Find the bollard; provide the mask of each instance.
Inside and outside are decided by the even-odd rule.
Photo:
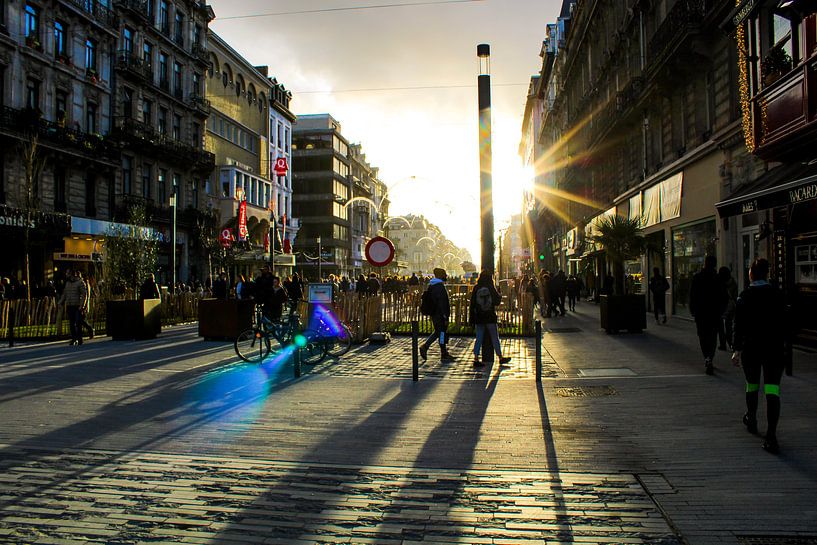
[[[14,347],[14,333],[15,317],[14,312],[9,312],[9,320],[8,337],[9,347]]]
[[[296,344],[293,356],[294,370],[294,377],[298,379],[301,375],[301,362],[300,349]]]
[[[419,380],[419,325],[418,321],[411,321],[412,347],[412,378],[415,383]]]
[[[537,383],[541,383],[542,379],[542,324],[541,320],[535,320],[535,335],[536,339],[535,354],[535,363],[536,367],[535,374],[535,379]]]

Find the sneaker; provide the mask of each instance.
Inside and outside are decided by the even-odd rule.
[[[742,421],[748,432],[754,435],[758,434],[757,422],[755,418],[750,418],[750,416],[747,412],[743,417]]]
[[[500,357],[499,359],[499,363],[502,365],[504,365],[510,363],[512,359],[511,357]]]
[[[424,346],[421,346],[419,350],[420,357],[421,357],[423,361],[426,361],[427,359],[428,352],[428,348]]]
[[[95,334],[95,331],[92,327],[89,334],[89,340],[94,338]]]
[[[473,366],[476,367],[484,367],[485,364],[480,360],[479,359],[475,359],[473,362]]]
[[[714,367],[711,358],[707,358],[706,360],[705,358],[705,373],[708,375],[714,375]]]
[[[776,455],[780,453],[779,445],[776,438],[769,438],[767,437],[762,444],[762,448],[768,452]]]

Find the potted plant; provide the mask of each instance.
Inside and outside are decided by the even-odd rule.
[[[790,55],[781,47],[774,47],[768,53],[761,63],[761,68],[764,85],[770,85],[782,77],[786,73],[792,69],[793,61]]]
[[[106,319],[107,334],[115,340],[140,339],[155,338],[161,332],[161,299],[139,299],[139,288],[149,274],[153,273],[157,265],[158,243],[147,226],[148,222],[144,204],[132,204],[128,212],[128,225],[114,227],[106,234],[104,244],[104,275],[106,288],[111,295],[120,299],[108,298]]]
[[[600,309],[601,327],[610,333],[625,329],[631,332],[642,332],[646,327],[646,303],[644,295],[625,293],[625,261],[639,259],[644,253],[646,246],[645,240],[641,233],[642,223],[640,219],[631,219],[614,215],[601,219],[596,225],[597,235],[592,237],[594,242],[604,247],[607,260],[612,268],[613,278],[612,293],[603,294],[600,299]]]

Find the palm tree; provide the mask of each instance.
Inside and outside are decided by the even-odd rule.
[[[612,265],[616,294],[624,294],[624,265],[626,261],[637,259],[643,255],[646,247],[645,238],[641,235],[642,225],[641,219],[634,219],[626,218],[616,215],[600,218],[596,226],[597,234],[592,237],[593,242],[602,245],[607,253],[607,258]]]

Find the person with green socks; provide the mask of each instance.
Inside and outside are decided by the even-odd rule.
[[[786,309],[783,293],[768,282],[770,263],[765,259],[761,258],[754,261],[749,270],[750,286],[740,294],[736,303],[734,323],[734,350],[732,361],[735,366],[742,366],[746,380],[746,399],[747,411],[742,421],[751,434],[758,434],[757,414],[761,372],[763,377],[767,417],[767,431],[762,447],[773,455],[780,452],[776,433],[780,412],[780,383],[785,366],[784,347],[787,332]]]

